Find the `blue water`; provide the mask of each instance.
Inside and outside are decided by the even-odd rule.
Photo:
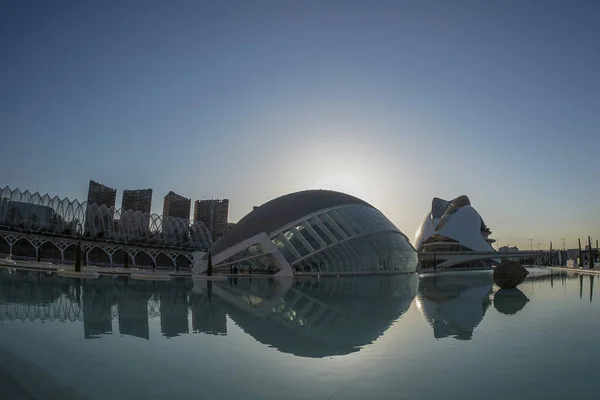
[[[192,280],[152,282],[110,277],[81,281],[34,273],[13,273],[0,269],[0,386],[9,389],[10,398],[73,399],[502,399],[529,399],[600,398],[597,374],[600,363],[600,302],[593,298],[594,276],[571,276],[542,269],[534,270],[517,291],[503,291],[494,286],[490,272],[450,273],[424,277],[412,276],[276,280],[259,277],[210,282]]]

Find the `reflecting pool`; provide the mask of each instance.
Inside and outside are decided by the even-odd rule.
[[[427,276],[407,275],[382,277],[277,279],[264,277],[247,277],[217,281],[195,280],[148,281],[104,276],[94,280],[77,280],[39,273],[0,270],[0,385],[4,398],[25,399],[412,399],[598,398],[600,387],[594,375],[600,362],[600,300],[593,300],[594,276],[569,275],[535,268],[518,290],[502,290],[494,285],[490,271],[445,273]]]

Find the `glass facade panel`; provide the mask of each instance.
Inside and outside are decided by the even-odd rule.
[[[347,224],[351,226],[353,230],[359,234],[367,233],[368,232],[365,228],[361,221],[358,217],[358,214],[354,208],[355,207],[349,206],[351,207],[344,208],[337,210],[338,214],[342,217]]]
[[[308,222],[313,229],[324,242],[328,245],[334,244],[335,236],[327,230],[325,226],[322,224],[318,218],[311,218]]]
[[[371,207],[363,205],[350,205],[328,210],[287,227],[283,227],[283,231],[272,238],[273,242],[281,252],[296,273],[316,273],[347,274],[371,272],[415,272],[417,263],[417,254],[405,236],[379,211]]]
[[[342,241],[345,237],[342,231],[335,224],[331,218],[329,218],[327,214],[322,214],[318,216],[318,217],[321,222],[330,233],[334,236],[337,241]]]
[[[342,217],[338,214],[336,210],[333,210],[327,213],[327,214],[334,222],[343,232],[347,237],[351,237],[356,236],[357,233],[352,230],[347,224]]]
[[[298,233],[296,233],[295,229],[292,231],[287,231],[283,234],[288,240],[290,244],[291,244],[301,257],[303,257],[309,254],[310,250],[304,246],[304,245],[300,240],[298,237]]]
[[[321,245],[319,241],[315,238],[305,226],[301,225],[297,226],[296,225],[296,230],[312,248],[312,249],[317,250],[321,249]]]
[[[284,234],[279,234],[272,240],[287,261],[291,263],[297,258],[287,241],[283,235]]]

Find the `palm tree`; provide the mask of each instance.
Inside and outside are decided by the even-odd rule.
[[[81,239],[79,239],[77,243],[75,258],[75,264],[74,268],[76,272],[80,272],[81,270],[81,254],[80,256],[81,248]]]
[[[207,272],[207,276],[212,276],[213,268],[212,262],[212,258],[210,250],[209,249],[208,256],[208,263]]]

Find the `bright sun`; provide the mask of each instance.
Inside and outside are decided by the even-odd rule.
[[[318,179],[315,184],[316,188],[320,189],[333,190],[342,192],[360,197],[360,196],[365,194],[365,188],[360,178],[356,175],[345,173],[338,174],[334,174],[325,176]]]

